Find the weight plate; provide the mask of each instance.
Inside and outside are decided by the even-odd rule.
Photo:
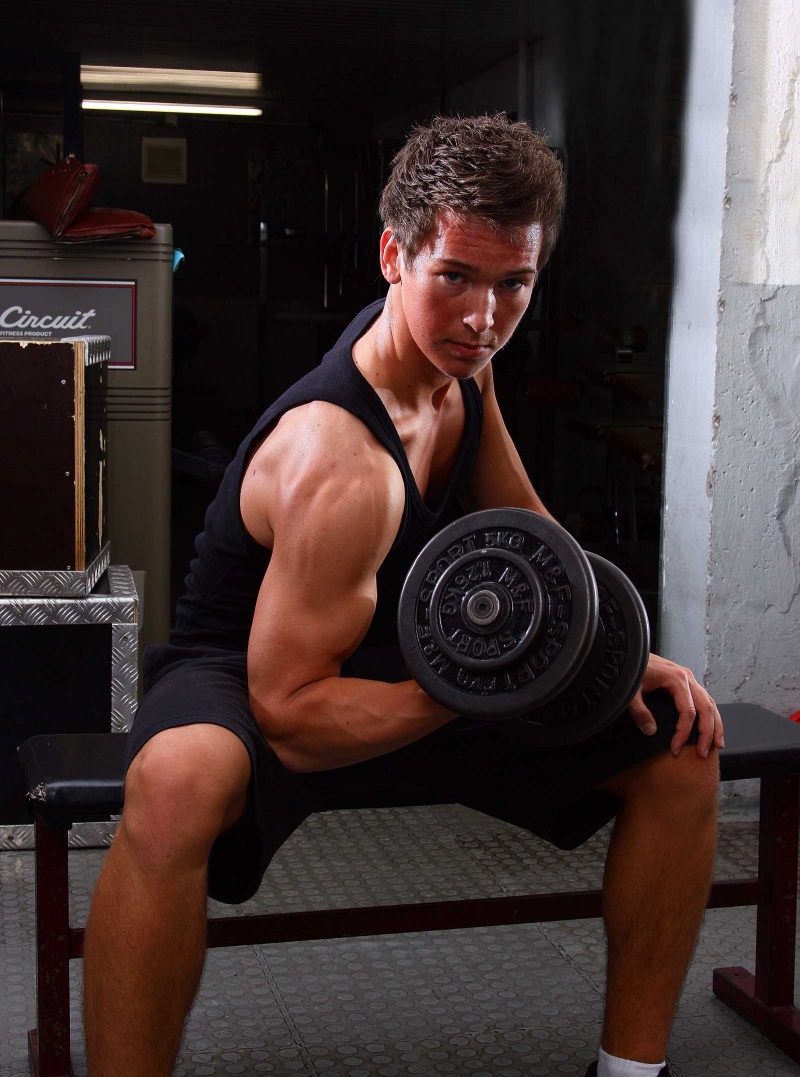
[[[599,618],[596,636],[586,662],[568,688],[539,711],[515,722],[514,727],[521,739],[543,746],[569,745],[585,740],[602,730],[623,714],[641,685],[650,652],[650,635],[647,615],[641,598],[631,582],[619,568],[598,555],[589,553],[588,557],[597,581],[599,596]]]
[[[572,537],[551,519],[523,509],[499,508],[471,514],[447,526],[426,545],[413,563],[402,589],[398,610],[398,635],[409,672],[436,701],[462,715],[487,719],[508,718],[542,706],[565,688],[581,668],[591,648],[597,621],[597,587],[588,559]]]
[[[523,656],[541,626],[546,600],[541,582],[524,557],[507,550],[494,552],[488,549],[478,549],[460,556],[441,574],[434,587],[428,605],[429,624],[436,644],[445,656],[467,669],[483,672],[504,669]]]

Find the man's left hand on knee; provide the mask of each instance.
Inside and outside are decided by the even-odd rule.
[[[652,735],[656,730],[656,721],[642,698],[647,693],[660,689],[669,693],[679,713],[678,724],[669,748],[676,757],[685,745],[696,721],[699,735],[696,745],[697,754],[703,758],[707,757],[712,747],[719,748],[724,747],[724,734],[721,716],[713,699],[690,670],[655,654],[651,654],[641,687],[629,707],[629,712],[644,734]]]

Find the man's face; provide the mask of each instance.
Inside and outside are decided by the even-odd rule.
[[[381,244],[385,277],[397,287],[404,323],[399,328],[436,369],[448,376],[461,379],[474,376],[509,339],[527,307],[535,283],[543,233],[540,224],[501,232],[474,218],[461,219],[448,210],[438,214],[434,227],[410,267],[393,235],[385,233]]]

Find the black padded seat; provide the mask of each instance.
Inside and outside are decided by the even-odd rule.
[[[123,803],[125,735],[117,733],[60,733],[33,736],[19,748],[19,759],[25,777],[30,807],[34,814],[50,824],[102,820],[120,812]],[[722,780],[792,774],[800,770],[800,726],[759,706],[751,704],[727,704],[720,707],[725,724],[726,748],[720,752]],[[346,805],[353,807],[400,806],[397,800],[390,804]]]
[[[800,725],[757,705],[745,703],[728,703],[719,706],[724,723],[726,747],[720,751],[721,776],[723,781],[762,777],[778,777],[797,773],[800,768]]]
[[[119,733],[58,733],[38,735],[30,738],[18,748],[18,757],[25,779],[29,806],[33,814],[47,823],[69,824],[74,821],[101,821],[121,812],[124,786],[124,759],[127,735]]]
[[[60,733],[39,735],[29,738],[18,750],[18,758],[24,776],[29,806],[34,815],[48,826],[68,826],[74,822],[102,821],[121,812],[124,796],[124,761],[127,736],[123,733]],[[328,810],[417,806],[423,804],[445,804],[444,800],[393,791],[377,791],[360,799],[349,797],[330,804]]]

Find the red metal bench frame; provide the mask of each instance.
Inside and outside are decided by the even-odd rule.
[[[760,804],[758,874],[755,878],[718,882],[711,888],[709,909],[757,905],[757,935],[754,974],[739,967],[715,969],[713,977],[714,993],[748,1020],[795,1061],[800,1062],[800,1013],[794,1003],[795,950],[800,799],[800,776],[762,777]],[[262,944],[566,920],[601,916],[601,893],[595,890],[495,898],[465,899],[356,908],[213,918],[208,922],[208,947]],[[68,826],[53,830],[36,821],[36,862],[37,1026],[28,1034],[33,1077],[72,1077],[69,1032],[69,962],[83,956],[84,928],[70,925],[68,882]]]

